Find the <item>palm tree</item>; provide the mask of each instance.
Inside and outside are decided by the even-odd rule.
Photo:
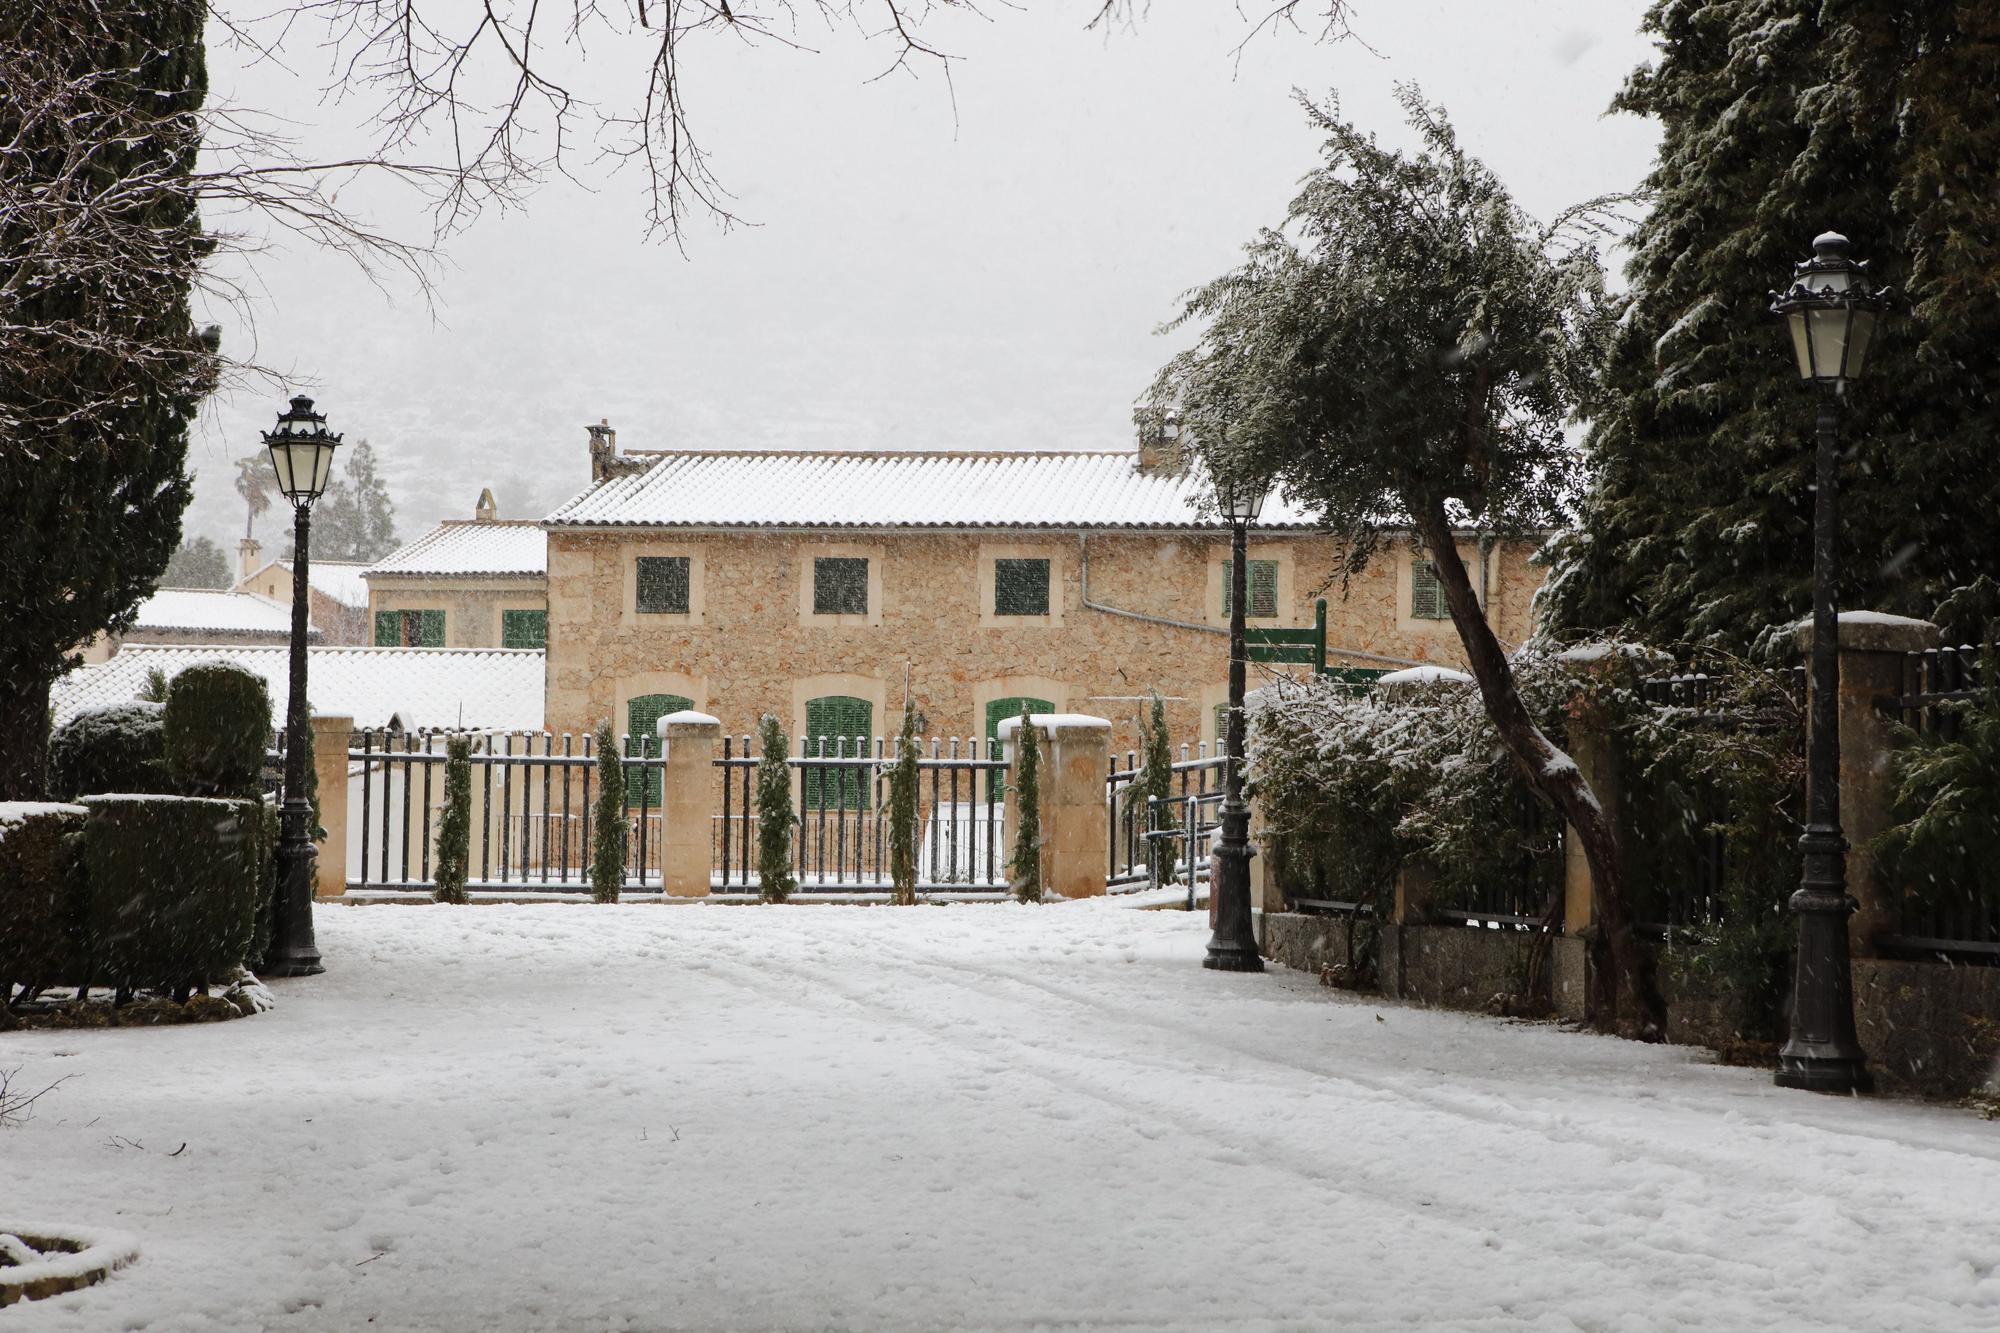
[[[254,453],[237,460],[237,475],[234,486],[247,505],[245,538],[253,536],[255,519],[271,507],[271,498],[276,486],[276,479],[263,454]]]

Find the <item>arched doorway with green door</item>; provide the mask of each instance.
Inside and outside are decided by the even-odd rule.
[[[627,703],[626,754],[628,758],[657,758],[663,753],[656,725],[659,719],[672,713],[693,709],[693,701],[686,696],[664,693],[636,695]],[[643,804],[657,811],[663,799],[663,773],[657,768],[646,771],[643,783],[635,772],[627,781],[627,806],[633,809]]]
[[[848,695],[826,695],[805,701],[805,733],[802,739],[806,758],[866,758],[873,731],[873,705],[870,700]],[[805,810],[864,809],[867,805],[871,785],[869,770],[864,766],[804,766],[801,804]]]
[[[1018,718],[1025,711],[1031,715],[1052,713],[1057,710],[1049,700],[1027,696],[1009,696],[992,700],[986,707],[985,730],[988,757],[997,757],[999,753],[997,737],[1000,722],[1010,718]],[[1004,772],[995,769],[988,784],[988,801],[995,803],[1002,801],[1005,795]]]

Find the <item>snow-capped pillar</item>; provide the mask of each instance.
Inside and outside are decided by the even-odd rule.
[[[1855,957],[1879,954],[1878,939],[1896,929],[1896,903],[1877,881],[1870,843],[1890,826],[1893,792],[1891,719],[1878,708],[1879,701],[1902,693],[1905,654],[1939,647],[1941,631],[1931,622],[1877,612],[1851,611],[1839,615],[1840,820],[1849,846],[1846,863],[1847,888],[1860,907],[1850,920],[1850,946]],[[1809,620],[1798,631],[1799,646],[1810,655],[1812,632]]]
[[[309,719],[313,732],[315,773],[320,809],[320,825],[326,829],[326,839],[318,845],[315,867],[315,897],[330,897],[344,894],[347,878],[347,841],[349,794],[349,767],[348,752],[353,725],[353,717],[315,714]]]
[[[1041,740],[1043,765],[1041,769],[1042,879],[1046,892],[1068,898],[1102,895],[1107,891],[1106,800],[1111,724],[1108,719],[1077,714],[1035,714],[1029,719]],[[1018,827],[1016,812],[1017,784],[1009,780],[1004,825],[1007,842],[1001,857],[1011,858],[1013,830]],[[1020,719],[1002,719],[996,731],[1011,765]]]
[[[713,764],[722,726],[717,718],[695,711],[679,711],[660,718],[655,729],[663,742],[664,764],[662,808],[662,868],[665,894],[676,897],[705,897],[710,893],[712,825],[716,810],[716,781]]]

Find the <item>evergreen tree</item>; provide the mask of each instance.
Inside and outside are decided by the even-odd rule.
[[[1155,690],[1151,696],[1150,721],[1142,716],[1140,725],[1143,765],[1139,776],[1128,788],[1132,811],[1147,831],[1170,831],[1178,828],[1178,818],[1172,804],[1150,805],[1153,798],[1165,802],[1173,796],[1172,756],[1162,696]],[[1149,839],[1147,846],[1157,882],[1164,884],[1173,881],[1178,855],[1172,838]]]
[[[394,504],[378,473],[375,450],[365,438],[343,451],[343,476],[331,483],[315,509],[312,536],[314,558],[341,561],[374,561],[394,551],[400,543],[395,529]]]
[[[596,770],[599,787],[593,814],[593,843],[591,863],[591,878],[594,902],[618,902],[626,870],[626,778],[617,738],[608,719],[600,722],[596,732]]]
[[[1013,762],[1017,815],[1015,837],[1010,866],[1013,892],[1017,900],[1024,903],[1040,903],[1043,899],[1041,864],[1042,839],[1039,782],[1040,757],[1038,735],[1024,706],[1016,736],[1016,755]]]
[[[760,728],[761,753],[755,792],[758,827],[758,869],[761,896],[765,901],[784,902],[798,888],[792,865],[793,831],[797,822],[792,802],[790,766],[787,762],[789,740],[775,716],[764,715]]]
[[[471,783],[470,739],[463,734],[454,734],[447,740],[447,762],[444,787],[444,808],[439,821],[436,849],[434,898],[439,903],[465,904],[470,900],[466,888],[469,875]]]
[[[207,89],[202,36],[207,7],[198,0],[93,0],[0,6],[0,50],[62,53],[77,102],[75,114],[56,114],[32,97],[0,96],[0,144],[8,148],[8,169],[100,201],[81,215],[84,225],[138,240],[154,262],[81,266],[42,260],[18,216],[0,216],[0,324],[6,324],[8,374],[0,385],[0,434],[17,454],[0,472],[0,525],[19,557],[0,565],[0,801],[41,795],[47,747],[49,685],[73,663],[72,649],[101,632],[126,630],[175,551],[191,486],[185,471],[188,425],[213,381],[213,336],[196,334],[188,301],[196,269],[207,251],[190,180],[201,138],[197,117]],[[172,183],[121,194],[120,184],[141,176]],[[149,357],[127,355],[135,345],[153,349]]]
[[[1325,138],[1322,164],[1307,176],[1282,228],[1262,233],[1242,266],[1192,294],[1182,320],[1203,323],[1197,345],[1168,362],[1155,388],[1156,407],[1175,406],[1213,476],[1249,486],[1276,481],[1345,538],[1341,565],[1348,574],[1364,566],[1384,540],[1385,520],[1404,519],[1428,553],[1488,716],[1527,783],[1566,818],[1587,861],[1624,1032],[1651,1040],[1665,1036],[1664,1006],[1647,952],[1639,947],[1627,905],[1619,833],[1576,764],[1537,723],[1522,697],[1510,659],[1489,625],[1458,549],[1458,532],[1468,524],[1502,536],[1546,524],[1576,463],[1563,431],[1588,397],[1608,328],[1602,273],[1588,239],[1602,223],[1604,200],[1576,206],[1545,227],[1524,215],[1492,171],[1464,151],[1443,113],[1406,85],[1399,93],[1422,148],[1411,154],[1387,150],[1329,109],[1306,108]]]
[[[207,536],[198,536],[191,541],[183,541],[170,557],[161,579],[162,587],[227,589],[233,584],[227,559],[218,545]]]
[[[917,900],[917,834],[919,807],[919,758],[921,746],[917,731],[917,718],[913,703],[907,702],[897,742],[897,753],[890,770],[890,823],[889,838],[892,902],[901,905],[914,905]]]
[[[1662,121],[1661,156],[1647,183],[1658,202],[1635,232],[1628,303],[1617,331],[1588,447],[1595,473],[1577,531],[1560,542],[1545,599],[1556,628],[1577,631],[1622,627],[1656,644],[1791,651],[1788,627],[1810,610],[1814,398],[1796,376],[1785,331],[1765,307],[1822,230],[1847,234],[1878,280],[1906,289],[1908,301],[1884,316],[1845,415],[1839,605],[1925,616],[1955,588],[2000,570],[2000,470],[1991,466],[1991,442],[2000,432],[2000,366],[1990,352],[1999,331],[2000,235],[1992,226],[1992,183],[2000,169],[2000,10],[1948,0],[1658,0],[1645,21],[1661,47],[1657,63],[1634,74],[1613,106]]]

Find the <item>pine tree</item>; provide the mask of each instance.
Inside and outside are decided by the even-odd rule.
[[[126,630],[179,543],[181,515],[191,495],[185,467],[188,425],[212,384],[214,342],[191,324],[189,296],[200,260],[207,252],[190,177],[200,145],[197,116],[207,90],[202,30],[208,7],[197,0],[100,0],[85,14],[69,3],[0,6],[0,50],[63,52],[89,113],[51,116],[31,99],[0,95],[0,142],[9,148],[9,169],[104,201],[84,214],[86,225],[145,239],[154,263],[67,268],[30,257],[0,279],[0,322],[8,326],[8,374],[0,387],[0,438],[33,443],[32,466],[21,457],[0,468],[0,526],[15,551],[33,555],[0,564],[0,800],[34,798],[43,788],[50,684],[72,661],[73,648],[101,632]],[[36,239],[0,215],[0,255],[31,255]],[[144,175],[174,181],[172,188],[135,191],[139,203],[121,204],[120,182]],[[124,354],[140,344],[157,353],[144,359]]]
[[[758,824],[758,869],[761,898],[771,902],[785,902],[798,887],[792,864],[793,831],[797,821],[792,803],[790,767],[787,761],[789,741],[776,717],[766,714],[760,728],[761,753],[755,793]]]
[[[899,905],[914,905],[917,900],[917,832],[919,808],[919,756],[921,747],[914,704],[907,701],[898,737],[896,757],[890,769],[890,820],[889,841],[892,902]]]
[[[190,541],[183,541],[170,558],[161,578],[161,585],[170,587],[228,589],[233,583],[227,559],[218,545],[207,536],[199,536]]]
[[[400,543],[395,530],[394,503],[378,473],[375,450],[365,438],[343,451],[343,476],[332,483],[316,507],[312,535],[313,554],[316,558],[343,561],[374,561],[392,552]]]
[[[1016,736],[1016,754],[1013,765],[1017,815],[1015,837],[1010,866],[1013,893],[1019,902],[1040,904],[1044,895],[1041,867],[1042,840],[1039,783],[1040,754],[1038,735],[1024,706]]]
[[[441,903],[464,904],[470,900],[466,888],[469,875],[471,784],[470,739],[463,734],[454,734],[447,740],[447,759],[444,787],[444,808],[439,821],[436,849],[434,900]]]
[[[1662,121],[1661,156],[1647,183],[1658,201],[1634,234],[1630,299],[1614,341],[1588,446],[1595,472],[1578,531],[1560,543],[1545,602],[1559,630],[1626,629],[1656,644],[1791,651],[1788,627],[1810,610],[1813,396],[1794,373],[1786,333],[1765,307],[1822,230],[1846,233],[1876,279],[1906,289],[1908,301],[1884,317],[1844,419],[1839,605],[1926,616],[1953,589],[2000,569],[2000,471],[1990,466],[1991,442],[2000,432],[2000,366],[1989,352],[1999,334],[2000,240],[1990,223],[2000,156],[2000,14],[1991,7],[1937,0],[1745,0],[1728,4],[1659,0],[1645,21],[1661,48],[1657,64],[1635,73],[1613,107]]]
[[[626,871],[626,778],[617,738],[608,719],[600,722],[595,735],[598,788],[593,815],[593,842],[591,862],[591,878],[594,902],[618,902]]]

